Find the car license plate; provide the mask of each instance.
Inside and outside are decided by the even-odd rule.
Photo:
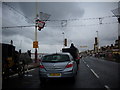
[[[49,76],[61,76],[61,73],[50,73]]]

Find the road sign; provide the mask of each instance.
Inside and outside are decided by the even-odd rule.
[[[43,28],[45,24],[46,23],[42,21],[38,21],[38,27]]]
[[[36,25],[37,25],[39,32],[43,27],[44,29],[45,23],[46,22],[41,21],[38,19],[36,21]]]
[[[38,48],[38,41],[34,41],[33,44],[33,48]]]

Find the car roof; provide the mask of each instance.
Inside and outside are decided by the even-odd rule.
[[[58,53],[46,54],[49,55],[58,55],[56,54],[65,55],[69,55],[70,57],[70,53],[63,52],[65,53]],[[45,54],[45,56],[46,56],[46,55]]]

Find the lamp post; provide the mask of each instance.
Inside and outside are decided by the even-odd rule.
[[[63,46],[64,48],[64,44],[65,34],[66,33],[62,32],[63,36]]]
[[[97,35],[97,52],[99,52],[99,42],[98,31],[96,31]]]
[[[40,32],[42,28],[43,29],[45,25],[45,21],[47,21],[49,19],[50,15],[42,12],[41,11],[39,15],[38,12],[38,2],[36,2],[36,13],[35,26],[35,41],[33,43],[33,48],[35,48],[35,61],[37,64],[37,48],[39,48],[38,43],[37,37],[37,33],[38,29]]]
[[[118,3],[118,8],[117,8],[113,10],[112,9],[112,13],[113,13],[116,18],[117,16],[118,24],[118,49],[120,53],[120,0]]]
[[[39,42],[37,40],[37,26],[38,26],[36,22],[35,27],[35,42]],[[38,15],[38,3],[36,1],[36,18],[35,23],[36,21],[37,20],[39,16]],[[37,47],[35,47],[35,63],[37,63]],[[38,47],[38,44],[37,45]]]

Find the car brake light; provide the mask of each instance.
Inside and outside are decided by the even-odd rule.
[[[38,66],[42,69],[45,67],[42,65]]]
[[[67,65],[66,68],[69,68],[73,66],[74,65],[70,63],[70,64]]]

